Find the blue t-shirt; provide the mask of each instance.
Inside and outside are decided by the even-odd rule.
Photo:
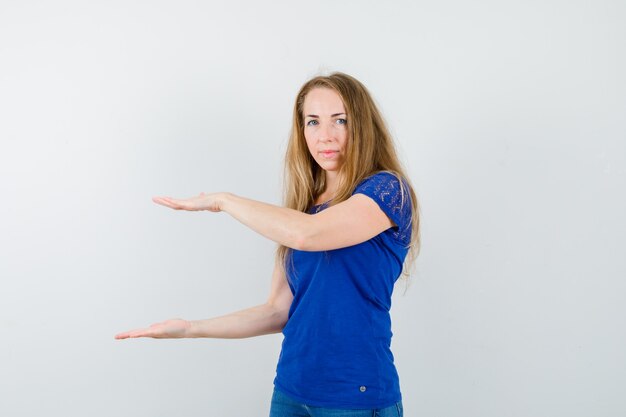
[[[290,250],[287,260],[286,271],[289,285],[294,296],[283,332],[284,338],[274,381],[276,388],[297,401],[313,406],[354,409],[388,407],[401,400],[399,380],[390,346],[392,336],[390,314],[392,289],[402,270],[411,236],[411,201],[408,192],[402,195],[398,178],[387,172],[379,172],[363,180],[352,193],[362,193],[372,198],[396,225],[369,240],[353,246],[333,250],[313,252]],[[327,203],[310,208],[310,214],[326,209]]]

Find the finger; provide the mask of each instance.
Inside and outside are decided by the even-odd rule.
[[[116,335],[115,334],[115,339],[119,339],[118,340],[130,338],[131,332],[122,332],[124,333],[120,333]]]
[[[149,329],[136,329],[134,330],[133,330],[121,333],[115,336],[116,339],[125,339],[130,338],[145,337],[149,337],[151,332]]]
[[[157,196],[152,198],[153,202],[163,205],[167,205],[171,204],[169,200],[170,200],[170,197],[161,197]]]
[[[177,200],[167,197],[154,197],[153,200],[155,203],[175,209],[180,209],[184,208],[182,205],[179,200]]]
[[[156,197],[152,200],[159,204],[178,210],[196,211],[199,210],[194,201],[194,198],[186,199],[176,199],[169,197]]]
[[[119,339],[118,340],[122,339],[126,339],[130,337],[130,332],[122,332],[124,333],[120,333],[116,335],[115,334],[115,339]]]

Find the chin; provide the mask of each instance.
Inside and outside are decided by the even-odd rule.
[[[343,161],[338,160],[334,160],[316,159],[316,163],[317,163],[319,167],[325,171],[339,171],[343,164]]]
[[[339,171],[339,170],[341,166],[338,164],[333,164],[324,163],[318,165],[325,171],[330,171],[332,172]]]

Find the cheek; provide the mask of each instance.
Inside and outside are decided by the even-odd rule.
[[[305,140],[307,148],[309,151],[309,153],[314,154],[312,145],[313,143],[313,142],[310,138],[305,135]]]
[[[348,141],[349,133],[346,129],[342,134],[341,133],[340,140],[341,146],[345,149],[346,146]]]

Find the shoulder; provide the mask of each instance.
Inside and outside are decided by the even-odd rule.
[[[409,185],[406,179],[393,172],[385,171],[379,171],[368,176],[356,185],[353,195],[358,193],[366,195],[375,201],[383,212],[396,224],[396,231],[400,232],[406,238],[410,228],[412,213],[412,200]]]
[[[388,196],[402,196],[408,194],[408,188],[409,186],[406,180],[396,173],[388,171],[379,171],[371,174],[357,184],[353,193],[354,194],[360,192],[367,191],[379,194],[383,197]]]

